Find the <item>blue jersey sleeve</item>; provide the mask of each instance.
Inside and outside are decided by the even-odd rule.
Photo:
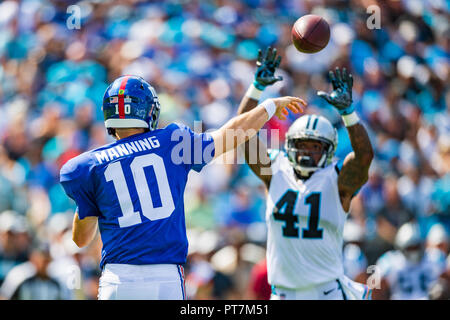
[[[174,125],[174,129],[172,133],[172,140],[175,144],[172,154],[172,161],[176,162],[181,160],[175,158],[180,157],[183,163],[187,165],[188,169],[192,169],[198,172],[207,164],[213,160],[215,152],[214,141],[210,133],[197,133],[193,131],[188,127],[182,124],[176,123]]]
[[[70,160],[60,169],[60,181],[67,195],[74,200],[78,208],[77,209],[80,220],[88,216],[99,216],[99,211],[94,201],[93,183],[89,180],[90,172],[90,167],[81,161],[84,157],[78,157]]]

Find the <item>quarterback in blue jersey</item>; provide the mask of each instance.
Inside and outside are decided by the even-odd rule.
[[[285,97],[267,100],[252,111],[232,119],[219,129],[209,133],[196,133],[186,126],[174,123],[162,128],[158,128],[160,105],[154,88],[140,77],[127,75],[118,78],[106,89],[103,102],[105,125],[109,133],[116,138],[115,142],[84,153],[68,161],[61,169],[60,180],[66,194],[76,202],[77,208],[73,223],[73,240],[80,247],[88,245],[95,235],[98,226],[103,244],[101,262],[102,273],[99,289],[99,299],[185,299],[184,277],[181,265],[185,263],[188,250],[185,222],[183,195],[190,170],[200,171],[203,166],[222,154],[235,148],[253,135],[274,115],[281,119],[286,119],[287,109],[299,114],[307,104],[297,97]],[[229,135],[231,129],[237,135]]]

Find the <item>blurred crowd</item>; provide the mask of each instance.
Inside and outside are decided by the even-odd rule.
[[[423,245],[437,247],[448,257],[450,225],[450,180],[449,3],[444,0],[282,0],[177,0],[153,2],[134,0],[84,0],[79,2],[62,0],[6,0],[0,5],[0,299],[96,299],[102,241],[97,237],[89,247],[80,249],[71,241],[71,224],[75,205],[65,194],[59,183],[59,170],[67,160],[85,151],[113,141],[104,128],[101,106],[104,90],[116,77],[125,74],[140,75],[155,87],[162,105],[160,127],[177,120],[193,128],[194,121],[202,121],[203,130],[218,128],[236,113],[240,101],[253,79],[258,50],[274,45],[283,58],[278,73],[285,79],[266,89],[261,99],[283,95],[296,95],[309,101],[308,113],[323,114],[337,127],[339,141],[336,157],[342,159],[352,148],[338,112],[316,97],[317,90],[328,91],[327,72],[336,66],[347,67],[354,76],[353,101],[368,130],[375,152],[368,182],[353,200],[344,242],[357,246],[346,252],[346,271],[352,278],[374,265],[382,254],[395,248],[395,236],[400,226],[411,221],[419,223]],[[263,185],[245,165],[212,163],[200,173],[190,174],[185,196],[188,236],[190,244],[186,275],[186,291],[189,299],[267,299],[269,295],[265,264],[265,193]],[[291,43],[291,27],[297,18],[308,13],[322,15],[331,25],[331,38],[327,47],[316,55],[300,54]],[[271,141],[282,146],[284,134],[294,118],[287,122],[269,121],[267,129],[278,129],[280,134]],[[379,29],[367,23],[369,17],[377,18],[377,11],[366,11],[372,4],[379,7]]]

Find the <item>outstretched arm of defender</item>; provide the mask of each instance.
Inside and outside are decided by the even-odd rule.
[[[344,210],[348,211],[350,207],[350,203],[353,196],[368,180],[368,173],[371,162],[373,158],[373,150],[366,130],[359,120],[352,105],[352,90],[353,80],[352,75],[347,73],[345,67],[342,72],[337,67],[335,73],[330,71],[329,76],[334,89],[330,94],[320,91],[318,95],[334,106],[340,113],[347,128],[353,150],[345,159],[338,178],[338,185],[341,202]]]
[[[256,63],[257,67],[255,74],[254,81],[250,86],[240,104],[238,110],[238,114],[242,114],[251,110],[257,106],[260,97],[265,87],[282,80],[282,76],[275,76],[275,72],[281,61],[281,56],[277,56],[277,49],[275,48],[268,47],[263,54],[261,50],[259,50]],[[245,159],[251,170],[263,181],[267,188],[269,187],[272,175],[271,168],[271,161],[269,157],[266,145],[257,135],[242,144],[240,147],[244,154]]]
[[[264,142],[256,135],[247,141],[243,144],[238,147],[243,151],[245,160],[248,165],[253,172],[263,181],[267,188],[269,188],[272,175],[271,166],[271,161],[269,157],[267,148]],[[242,114],[249,111],[256,107],[258,103],[258,99],[246,96],[242,99],[238,110],[238,114]]]
[[[353,151],[345,157],[338,179],[338,185],[341,202],[345,211],[349,211],[351,200],[356,191],[367,182],[369,169],[373,156],[373,151],[367,132],[362,124],[358,123],[347,127],[350,138]]]

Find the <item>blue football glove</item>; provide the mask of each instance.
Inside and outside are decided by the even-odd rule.
[[[342,73],[337,66],[335,72],[331,71],[329,73],[329,78],[332,84],[333,91],[329,94],[323,91],[317,92],[317,95],[325,100],[336,108],[341,115],[346,115],[352,113],[354,110],[354,106],[352,106],[352,94],[353,78],[351,74],[347,72],[346,68],[343,68]]]
[[[277,48],[268,47],[264,54],[259,50],[256,64],[258,68],[257,69],[255,74],[255,78],[253,84],[256,88],[263,91],[265,87],[283,79],[282,76],[275,76],[274,74],[281,61],[281,56],[277,56]]]

